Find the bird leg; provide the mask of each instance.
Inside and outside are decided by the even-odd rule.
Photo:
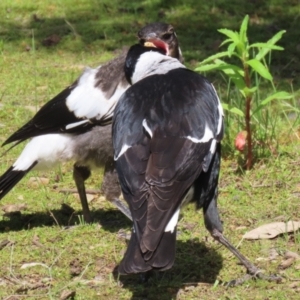
[[[108,200],[120,211],[129,219],[132,221],[132,217],[129,209],[126,203],[118,198],[121,194],[121,190],[120,185],[118,179],[118,175],[113,161],[108,160],[106,164],[105,165],[104,176],[103,180],[102,187],[101,189],[107,200]]]
[[[92,222],[92,220],[90,212],[86,195],[86,193],[84,181],[89,178],[91,174],[90,170],[86,167],[82,166],[77,166],[76,163],[73,167],[73,177],[77,188],[81,203],[83,212],[83,215],[85,222],[90,223]]]
[[[263,274],[261,270],[253,264],[232,245],[225,237],[221,232],[216,229],[214,229],[211,233],[213,237],[235,255],[246,268],[248,272],[248,274],[247,274],[241,278],[235,279],[225,284],[228,286],[235,286],[241,284],[247,280],[250,279],[254,278],[258,278],[270,281],[274,281],[278,282],[282,280],[281,276],[273,275],[268,276]]]

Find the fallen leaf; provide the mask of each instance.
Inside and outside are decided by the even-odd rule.
[[[130,240],[131,236],[131,232],[125,231],[124,229],[120,229],[117,234],[117,237],[122,239],[129,240]]]
[[[22,281],[22,287],[21,285],[18,289],[17,288],[15,292],[18,293],[23,293],[28,291],[29,290],[34,290],[43,288],[47,288],[48,286],[48,285],[41,282],[40,282],[33,284]]]
[[[27,207],[27,205],[25,204],[9,204],[5,205],[1,207],[2,211],[4,211],[6,213],[14,213],[19,212],[26,209]]]
[[[243,230],[247,228],[246,226],[240,226],[236,227],[236,230]]]
[[[39,242],[39,237],[36,235],[34,235],[33,240],[32,239],[33,244],[37,246],[38,247],[44,247],[44,245]]]
[[[275,248],[271,248],[269,252],[269,260],[275,260],[279,255],[276,249]]]
[[[244,234],[243,238],[246,239],[250,240],[257,239],[271,239],[279,235],[284,233],[293,232],[299,229],[300,227],[300,222],[294,221],[290,221],[286,223],[282,222],[276,222],[263,225],[259,227]]]
[[[286,216],[282,215],[276,217],[272,220],[277,221],[285,221],[286,220]]]
[[[30,177],[28,181],[28,183],[31,187],[35,187],[36,188],[40,186],[41,185],[47,185],[49,182],[50,181],[49,178],[43,177]]]
[[[4,240],[0,242],[0,250],[1,250],[6,246],[11,243],[9,240]]]
[[[295,258],[289,258],[285,260],[280,263],[279,268],[282,269],[286,269],[290,267],[295,261]]]
[[[75,297],[76,293],[76,291],[66,290],[65,290],[61,293],[60,298],[60,300],[74,299],[73,298]]]
[[[83,267],[81,261],[77,258],[73,259],[70,263],[70,275],[73,277],[80,275],[83,270]]]
[[[96,198],[96,196],[92,194],[86,194],[87,199],[88,203],[89,203]]]
[[[86,196],[88,203],[89,203],[96,198],[97,198],[97,196],[93,194],[86,194]],[[78,199],[79,199],[79,194],[77,193],[72,194]]]
[[[286,251],[284,255],[284,257],[285,259],[292,258],[296,259],[297,261],[300,257],[300,255],[294,252],[290,251]]]
[[[290,288],[295,288],[299,287],[300,283],[300,282],[294,282],[290,284],[289,287]]]
[[[20,269],[24,269],[37,266],[41,266],[46,268],[49,269],[49,268],[46,264],[37,262],[34,262],[30,263],[26,263],[21,266]]]

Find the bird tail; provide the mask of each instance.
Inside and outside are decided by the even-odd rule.
[[[37,163],[37,161],[30,166],[30,167],[25,170],[14,170],[14,167],[12,166],[1,176],[0,177],[0,200],[20,181]]]
[[[169,269],[173,266],[175,258],[176,234],[176,229],[172,232],[164,232],[160,242],[157,247],[156,250],[151,253],[148,252],[144,254],[142,253],[136,233],[132,231],[132,235],[126,252],[123,259],[120,264],[118,269],[119,273],[123,275],[135,273],[143,273],[149,271],[153,269],[157,270],[162,271]]]

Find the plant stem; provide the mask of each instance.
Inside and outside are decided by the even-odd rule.
[[[247,146],[246,165],[246,170],[250,170],[252,166],[253,155],[252,150],[252,135],[250,119],[251,103],[252,97],[251,93],[246,96],[246,105],[245,118],[247,137]],[[248,65],[244,62],[244,71],[245,77],[244,77],[247,88],[250,89],[251,87],[251,82],[250,78]]]

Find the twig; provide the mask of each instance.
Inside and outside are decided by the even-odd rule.
[[[78,193],[78,190],[77,189],[73,189],[61,188],[63,189],[59,189],[58,192],[67,194],[68,193]],[[86,192],[86,194],[101,194],[101,191],[96,189],[87,189]]]
[[[51,210],[48,210],[49,213],[52,218],[53,218],[57,225],[58,226],[60,227],[60,225],[54,215]]]
[[[70,22],[65,19],[64,21],[65,21],[68,26],[71,30],[75,37],[76,38],[80,36],[75,29],[75,28]]]

